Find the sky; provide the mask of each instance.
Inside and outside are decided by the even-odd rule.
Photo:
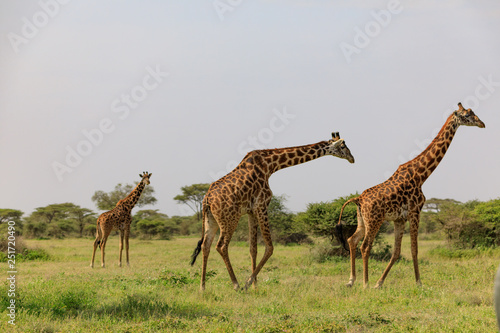
[[[213,182],[234,168],[249,150],[304,145],[330,139],[332,131],[338,131],[356,159],[355,165],[331,155],[277,172],[269,179],[274,195],[287,195],[287,206],[293,213],[306,210],[308,203],[326,201],[362,191],[387,179],[400,165],[416,156],[427,146],[459,103],[475,111],[487,128],[460,127],[444,159],[423,186],[425,197],[484,201],[500,197],[500,130],[500,5],[495,1],[328,1],[320,0],[96,1],[58,0],[16,1],[0,0],[0,208],[20,209],[27,215],[36,208],[55,203],[69,202],[98,211],[91,199],[96,190],[110,191],[117,185],[140,181],[139,172],[150,171],[157,204],[143,209],[157,209],[169,216],[193,213],[173,199],[184,185]]]

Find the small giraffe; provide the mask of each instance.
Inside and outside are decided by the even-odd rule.
[[[99,246],[101,250],[101,266],[105,268],[105,248],[108,237],[112,230],[119,230],[120,235],[119,252],[119,265],[121,268],[122,262],[123,243],[125,238],[126,257],[127,265],[129,265],[129,242],[130,226],[132,218],[131,215],[131,211],[139,199],[141,194],[145,187],[145,186],[150,184],[150,179],[152,173],[145,172],[139,175],[142,179],[130,194],[125,198],[119,201],[113,209],[100,215],[97,220],[96,237],[93,247],[92,261],[90,265],[93,269],[97,246]]]
[[[242,215],[248,214],[250,251],[252,268],[252,273],[245,285],[245,291],[252,284],[256,288],[256,277],[273,252],[273,248],[269,226],[267,210],[272,194],[268,181],[269,177],[275,172],[284,168],[299,164],[327,155],[331,155],[348,160],[350,163],[354,163],[354,159],[338,132],[334,132],[331,140],[303,146],[273,149],[257,150],[249,152],[235,169],[225,176],[211,184],[203,200],[203,217],[202,236],[192,256],[191,265],[194,265],[197,255],[203,250],[203,259],[201,283],[201,290],[205,289],[206,268],[211,245],[218,229],[220,228],[220,234],[216,248],[221,255],[225,263],[235,290],[239,290],[239,285],[230,262],[228,254],[228,247],[232,236]],[[258,226],[260,230],[265,244],[265,252],[260,262],[256,266]]]
[[[420,154],[412,160],[399,166],[397,170],[389,179],[382,183],[366,190],[359,196],[346,201],[342,207],[340,214],[340,219],[344,208],[348,203],[353,202],[357,204],[357,213],[358,225],[356,231],[348,240],[351,262],[351,274],[347,286],[351,287],[356,280],[355,265],[356,248],[359,241],[364,238],[361,247],[361,252],[363,261],[364,287],[368,287],[368,261],[371,248],[375,237],[384,220],[394,221],[395,246],[394,251],[389,263],[375,287],[380,288],[393,265],[400,255],[402,238],[406,221],[410,222],[411,251],[416,281],[417,285],[421,285],[418,263],[418,245],[417,241],[420,213],[421,209],[425,202],[425,197],[421,188],[423,184],[439,164],[446,152],[457,130],[460,125],[473,126],[484,128],[485,124],[477,117],[471,109],[464,109],[461,103],[458,103],[458,109],[451,114],[438,134],[428,147]],[[341,219],[337,226],[337,233],[342,243],[346,247],[342,232]]]

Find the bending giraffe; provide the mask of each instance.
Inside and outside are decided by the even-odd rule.
[[[421,285],[418,263],[418,245],[417,241],[420,212],[426,200],[421,188],[423,184],[441,161],[447,150],[459,126],[463,125],[484,128],[485,124],[477,117],[471,109],[464,109],[460,102],[457,109],[448,118],[438,134],[426,149],[412,160],[399,166],[397,170],[389,179],[382,183],[366,190],[359,196],[346,201],[341,208],[339,223],[336,228],[340,239],[346,249],[350,251],[351,271],[350,278],[347,286],[351,287],[356,280],[355,263],[356,250],[358,242],[364,238],[360,249],[363,261],[363,269],[364,287],[368,287],[368,261],[371,248],[375,237],[385,219],[394,222],[395,245],[393,254],[388,265],[374,288],[381,287],[391,268],[400,255],[402,238],[406,221],[410,223],[411,250],[416,282]],[[351,202],[356,203],[358,224],[356,232],[347,240],[350,249],[346,248],[342,230],[341,218],[344,207]]]
[[[250,251],[252,268],[252,274],[247,280],[244,288],[247,289],[252,283],[256,288],[256,277],[273,252],[273,246],[269,226],[267,210],[272,194],[268,181],[269,177],[275,172],[284,168],[299,164],[327,155],[331,155],[348,160],[349,162],[354,163],[354,159],[344,141],[337,132],[332,134],[332,139],[309,145],[286,148],[259,150],[249,152],[235,169],[225,176],[211,184],[203,200],[203,218],[202,237],[193,253],[191,265],[194,265],[197,255],[203,250],[203,258],[201,282],[201,290],[205,289],[206,268],[211,245],[218,229],[220,228],[220,235],[216,247],[225,263],[235,290],[240,288],[229,259],[228,248],[232,236],[242,215],[248,214]],[[265,245],[265,251],[258,265],[256,260],[257,252],[257,236],[259,226]]]
[[[120,235],[119,252],[119,265],[121,268],[122,262],[122,258],[123,244],[125,240],[126,257],[127,265],[129,265],[129,245],[130,225],[132,220],[131,211],[139,199],[141,194],[145,187],[145,186],[150,184],[150,178],[152,174],[148,174],[148,172],[139,175],[142,179],[127,197],[119,201],[113,209],[100,215],[97,220],[96,234],[96,238],[94,242],[92,258],[90,265],[93,269],[96,250],[99,245],[101,252],[101,266],[105,268],[105,248],[108,237],[112,230],[119,230]]]

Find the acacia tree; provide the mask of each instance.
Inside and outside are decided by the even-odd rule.
[[[21,218],[24,213],[22,211],[13,209],[0,209],[0,238],[4,235],[6,235],[6,232],[8,228],[7,222],[12,221],[14,221],[16,225],[16,230],[18,234],[21,234],[22,228],[22,222]]]
[[[61,238],[78,231],[80,236],[82,236],[84,228],[96,214],[93,211],[89,209],[81,207],[72,203],[63,203],[61,204],[53,204],[43,207],[39,207],[25,219],[25,224],[23,229],[28,237],[40,237],[45,236]]]
[[[82,208],[79,206],[75,205],[75,207],[70,210],[70,215],[76,222],[80,237],[83,237],[83,232],[86,225],[87,225],[96,218],[96,213],[91,210],[86,208]]]
[[[100,190],[95,192],[91,199],[96,205],[99,210],[105,210],[105,211],[113,209],[117,205],[118,201],[126,197],[136,186],[139,182],[135,182],[135,184],[127,184],[123,185],[120,183],[115,186],[114,190],[109,192],[105,192]],[[149,185],[144,188],[139,199],[139,200],[135,206],[140,207],[151,204],[155,204],[157,200],[153,195],[155,191],[151,185]]]
[[[157,210],[139,210],[133,217],[133,222],[135,231],[143,238],[149,238],[170,239],[174,233],[178,232],[179,228],[166,214],[161,213]]]
[[[14,222],[19,223],[23,214],[24,214],[22,211],[13,209],[0,209],[0,223],[11,221],[16,221]]]
[[[63,203],[61,204],[51,204],[47,206],[43,207],[39,207],[35,209],[35,211],[30,215],[34,218],[41,219],[46,223],[50,225],[53,220],[62,218],[67,217],[69,213],[75,206],[74,204],[70,203]]]
[[[206,183],[200,183],[198,184],[194,184],[187,186],[181,187],[182,194],[180,194],[174,197],[174,200],[181,204],[185,204],[195,213],[198,220],[201,220],[202,216],[201,211],[202,213],[202,202],[204,197],[210,186],[210,184]]]

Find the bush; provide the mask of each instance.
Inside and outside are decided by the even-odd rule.
[[[470,201],[466,203],[454,202],[446,202],[440,205],[440,210],[436,213],[428,213],[429,218],[437,222],[441,227],[450,245],[453,247],[461,249],[470,249],[480,247],[494,247],[500,245],[500,198],[486,202]]]
[[[297,219],[309,227],[309,228],[315,235],[328,237],[333,243],[336,238],[336,233],[335,228],[339,220],[341,207],[349,199],[358,195],[351,195],[346,197],[340,197],[330,202],[311,203],[307,205],[307,209],[303,214],[298,214]],[[357,210],[355,204],[350,204],[345,207],[342,217],[345,225],[357,225]]]
[[[291,244],[312,243],[307,233],[308,226],[303,223],[303,220],[297,218],[297,216],[288,210],[285,205],[286,201],[286,197],[284,195],[280,196],[273,196],[268,208],[268,216],[271,235],[273,243],[284,244]],[[248,215],[244,215],[240,219],[236,230],[232,237],[232,240],[239,241],[248,241],[249,236],[248,221]],[[259,226],[258,237],[258,242],[262,244],[262,239]]]
[[[43,261],[47,261],[51,259],[50,255],[44,250],[39,248],[35,248],[31,249],[26,249],[15,258],[20,261],[36,260]]]
[[[15,261],[40,260],[50,260],[50,256],[45,250],[37,248],[28,248],[21,236],[17,236],[15,242]],[[0,241],[0,262],[8,262],[8,255],[9,241],[5,238]]]
[[[359,195],[353,194],[345,197],[340,197],[330,202],[312,203],[308,205],[306,212],[297,215],[297,219],[302,220],[304,224],[308,225],[314,234],[329,238],[331,243],[331,251],[336,255],[345,256],[349,256],[349,252],[342,247],[339,240],[336,228],[340,217],[340,212],[343,204],[348,200]],[[357,206],[353,203],[345,206],[342,216],[342,235],[346,241],[355,231],[357,227]],[[390,258],[392,246],[386,243],[381,236],[387,230],[390,225],[389,223],[384,223],[377,234],[373,246],[370,257],[379,260],[385,260],[385,258]]]
[[[317,242],[312,246],[311,245],[309,255],[313,261],[319,263],[323,263],[329,261],[333,258],[337,258],[342,255],[343,249],[340,245],[332,246],[331,242],[325,239]]]
[[[332,245],[332,243],[326,240],[318,240],[310,249],[310,257],[314,262],[323,263],[327,261],[337,260],[336,258],[342,257],[346,258],[350,256],[349,252],[344,249],[341,245]],[[392,254],[392,246],[390,245],[381,238],[380,238],[378,242],[374,244],[370,253],[370,259],[378,261],[387,261],[391,258]],[[356,253],[356,258],[361,258],[361,254],[358,246]],[[400,255],[400,259],[402,258]]]
[[[162,239],[166,240],[170,239],[173,234],[178,232],[179,226],[175,222],[175,220],[171,219],[165,214],[158,212],[158,210],[140,210],[133,217],[131,228],[131,231],[136,235],[143,239]]]

